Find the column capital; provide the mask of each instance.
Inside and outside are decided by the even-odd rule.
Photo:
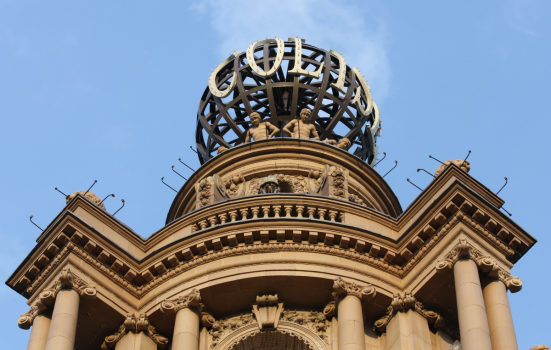
[[[21,315],[18,319],[18,324],[19,328],[27,330],[31,327],[33,323],[35,318],[40,315],[49,315],[51,312],[46,305],[42,304],[39,300],[33,305],[31,306],[28,312]]]
[[[381,332],[385,332],[387,326],[395,315],[399,312],[408,312],[409,310],[413,310],[425,318],[429,324],[435,329],[441,329],[453,338],[459,338],[459,331],[456,327],[452,326],[450,322],[445,319],[439,314],[433,311],[427,310],[422,303],[417,300],[411,293],[405,292],[403,297],[399,294],[394,294],[393,299],[387,309],[386,314],[374,323],[374,330]]]
[[[101,347],[101,350],[115,349],[116,345],[128,332],[137,333],[143,332],[146,335],[156,344],[158,349],[164,349],[168,347],[169,339],[158,334],[155,327],[150,324],[148,317],[144,314],[140,314],[139,316],[129,313],[117,332],[106,337]]]
[[[174,299],[164,300],[166,301],[161,302],[160,308],[162,312],[168,315],[174,315],[182,309],[187,308],[193,309],[198,312],[201,313],[202,308],[200,292],[196,289],[193,289],[189,294],[185,295],[181,295]]]
[[[469,259],[475,262],[481,272],[490,278],[497,279],[504,283],[508,290],[510,290],[514,294],[522,289],[522,282],[518,277],[513,276],[498,265],[494,258],[484,254],[469,243],[465,238],[461,238],[459,243],[442,259],[437,261],[435,268],[438,273],[446,273],[450,272],[457,261],[464,259]]]
[[[69,268],[63,269],[51,288],[46,289],[39,294],[39,300],[41,304],[49,306],[54,304],[57,294],[62,290],[75,290],[83,298],[87,300],[91,300],[95,299],[97,295],[97,291],[95,286],[89,285],[81,279],[73,275]]]
[[[352,282],[347,282],[339,277],[334,282],[333,287],[337,302],[341,299],[349,295],[354,296],[363,301],[367,301],[373,299],[376,295],[376,290],[374,286],[370,284],[363,286],[358,285]]]

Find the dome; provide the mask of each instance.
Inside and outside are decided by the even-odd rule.
[[[378,108],[371,96],[369,86],[357,68],[350,68],[346,63],[344,56],[332,50],[328,51],[306,44],[300,38],[291,38],[287,41],[276,38],[263,40],[249,46],[246,52],[236,52],[218,66],[212,73],[199,105],[197,114],[196,141],[197,150],[201,164],[222,151],[245,142],[250,123],[248,116],[255,112],[259,115],[262,123],[269,123],[280,129],[274,137],[290,137],[282,128],[300,115],[301,111],[310,109],[309,123],[314,125],[320,140],[347,150],[372,166],[377,160],[377,139],[381,129]]]

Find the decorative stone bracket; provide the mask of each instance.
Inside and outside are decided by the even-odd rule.
[[[397,312],[406,312],[410,310],[413,310],[425,318],[434,329],[442,329],[451,336],[456,339],[459,338],[459,330],[446,321],[441,315],[433,311],[426,310],[421,302],[417,301],[415,297],[410,293],[406,292],[403,297],[399,294],[394,294],[391,304],[387,307],[387,311],[385,315],[374,323],[374,330],[381,332],[385,332],[388,325]]]
[[[35,318],[40,314],[48,312],[55,302],[57,294],[62,290],[72,289],[79,293],[80,297],[86,300],[92,300],[96,298],[97,294],[95,286],[88,285],[81,279],[73,275],[70,269],[63,269],[60,274],[59,278],[55,280],[54,285],[40,293],[37,302],[32,306],[28,312],[20,316],[18,320],[18,326],[23,329],[29,329],[31,326]]]
[[[118,331],[114,334],[106,337],[101,347],[102,350],[114,349],[119,341],[129,332],[137,333],[142,332],[146,335],[156,344],[158,349],[163,349],[167,348],[169,342],[167,338],[157,334],[156,328],[150,324],[146,315],[142,314],[138,317],[132,314],[128,314],[124,323],[120,326]]]
[[[276,295],[271,295],[257,296],[256,300],[256,304],[253,304],[253,312],[255,315],[260,329],[273,328],[277,328],[278,323],[281,313],[283,309],[283,303],[279,303],[278,297],[276,293]]]
[[[498,265],[494,259],[485,255],[470,244],[469,244],[465,238],[461,238],[459,243],[441,260],[437,261],[436,266],[436,271],[439,273],[447,273],[451,271],[455,263],[461,259],[470,259],[477,263],[479,270],[485,274],[490,278],[497,279],[504,283],[508,290],[512,293],[516,293],[522,289],[522,282],[517,276],[512,276]]]

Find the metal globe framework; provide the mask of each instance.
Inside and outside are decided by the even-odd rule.
[[[351,141],[350,152],[373,166],[377,159],[377,146],[376,141],[381,129],[378,108],[372,98],[369,87],[357,68],[350,68],[342,55],[332,50],[328,51],[306,44],[300,38],[292,38],[287,41],[276,38],[264,40],[251,44],[245,53],[236,52],[218,66],[212,73],[199,105],[197,116],[196,137],[197,150],[201,164],[213,157],[220,146],[229,148],[243,143],[251,122],[246,117],[256,111],[261,117],[263,122],[267,121],[281,128],[298,116],[303,108],[308,108],[312,110],[310,121],[315,125],[321,141],[329,139],[337,141],[345,137]],[[276,137],[289,137],[282,130]]]

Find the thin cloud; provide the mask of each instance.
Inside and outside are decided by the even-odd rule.
[[[209,0],[192,5],[192,9],[201,14],[208,20],[211,27],[220,39],[219,48],[220,59],[226,58],[234,50],[245,51],[252,42],[270,37],[278,36],[285,39],[298,36],[308,43],[318,47],[342,52],[351,67],[358,66],[369,81],[375,97],[378,101],[385,98],[389,90],[391,74],[387,54],[388,36],[384,21],[384,14],[381,7],[375,3],[365,2],[360,6],[349,3],[324,0],[307,0],[303,1],[289,0],[281,0],[276,3],[244,0],[227,1],[219,0]]]

